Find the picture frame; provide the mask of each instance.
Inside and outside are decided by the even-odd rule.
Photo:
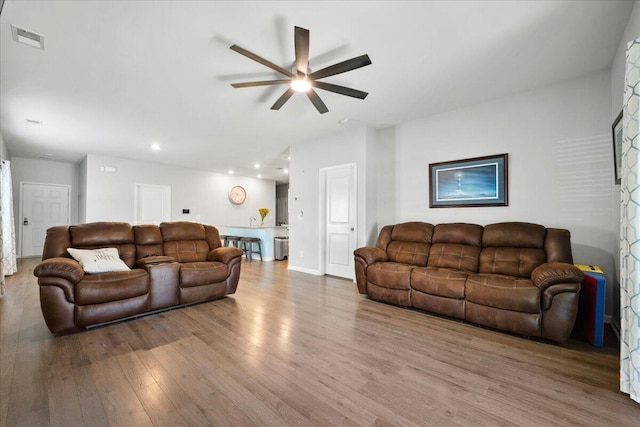
[[[614,165],[614,184],[621,184],[622,152],[623,126],[623,112],[622,110],[614,121],[611,128],[612,128],[613,155]]]
[[[430,208],[473,207],[508,206],[508,153],[429,164],[429,186]]]

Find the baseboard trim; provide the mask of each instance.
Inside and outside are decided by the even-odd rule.
[[[289,264],[287,269],[290,270],[304,273],[319,276],[321,276],[320,272],[317,270],[300,267],[294,266],[290,264]]]
[[[619,342],[620,340],[620,324],[617,318],[615,318],[615,317],[611,319],[611,323],[610,323],[612,330],[613,328],[614,333],[618,339]]]

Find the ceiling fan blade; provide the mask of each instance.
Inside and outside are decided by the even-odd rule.
[[[328,110],[328,109],[324,103],[313,89],[309,89],[306,93],[308,97],[311,101],[318,111],[319,113],[323,114],[329,111]]]
[[[276,85],[283,84],[287,84],[291,83],[291,80],[286,79],[288,80],[277,80],[263,81],[259,81],[239,83],[234,83],[230,85],[234,87],[235,88],[252,87],[259,86]]]
[[[272,69],[273,70],[285,75],[289,77],[294,77],[294,74],[279,66],[253,53],[234,44],[229,48],[232,50],[255,61]]]
[[[296,26],[294,32],[295,48],[296,62],[296,66],[299,75],[306,75],[308,69],[309,47],[309,30]]]
[[[361,99],[365,99],[368,94],[369,93],[358,90],[346,87],[328,83],[316,81],[312,82],[314,87],[343,95]]]
[[[288,100],[295,92],[294,89],[290,88],[273,104],[274,105],[270,108],[273,110],[279,110]]]
[[[315,80],[335,75],[346,72],[369,65],[371,64],[371,60],[367,54],[361,56],[350,59],[333,65],[317,71],[312,73],[308,77]]]

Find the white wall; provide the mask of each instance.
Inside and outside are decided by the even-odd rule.
[[[376,205],[376,219],[377,227],[370,231],[370,236],[368,240],[368,245],[375,245],[376,240],[380,229],[385,225],[395,223],[396,189],[396,171],[397,167],[396,152],[396,127],[390,127],[377,132],[375,143],[375,151],[375,169],[373,179],[375,180],[377,196]]]
[[[8,160],[12,160],[9,152],[8,149],[5,144],[1,133],[0,134],[0,159]]]
[[[402,124],[396,127],[396,222],[418,220],[436,224],[446,222],[468,222],[482,224],[504,221],[521,221],[537,223],[550,227],[566,228],[571,231],[575,263],[598,264],[605,270],[609,284],[614,276],[614,254],[617,250],[612,211],[613,187],[613,166],[610,130],[610,73],[602,72],[587,77]],[[503,153],[509,153],[509,207],[448,208],[429,208],[428,165],[433,163]],[[610,314],[611,296],[608,305]]]
[[[14,213],[16,221],[16,229],[17,253],[21,255],[21,235],[20,233],[21,219],[19,214],[21,201],[20,194],[21,182],[44,183],[51,184],[70,185],[70,193],[71,215],[70,220],[72,224],[78,222],[78,184],[79,168],[77,164],[62,162],[58,162],[47,160],[20,158],[13,156],[11,163],[12,179],[14,202]]]
[[[78,179],[79,183],[78,190],[78,223],[86,223],[87,197],[87,157],[85,157],[79,166],[79,175]]]
[[[153,163],[137,161],[114,157],[88,155],[86,161],[86,222],[103,221],[120,221],[134,223],[134,184],[166,185],[171,187],[171,220],[176,221],[182,220],[199,222],[216,225],[249,225],[249,217],[259,218],[258,209],[266,206],[271,212],[265,220],[265,226],[275,226],[275,181],[243,177]],[[240,206],[234,205],[228,200],[228,190],[234,185],[242,185],[247,191],[247,201]],[[106,166],[116,167],[116,172],[112,173],[101,171],[101,167]],[[182,214],[182,209],[190,209],[190,214]]]

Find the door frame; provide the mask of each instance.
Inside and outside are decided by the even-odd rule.
[[[168,190],[168,202],[169,208],[168,212],[169,216],[168,221],[172,220],[171,219],[171,186],[167,185],[150,184],[138,183],[134,183],[134,203],[133,222],[136,226],[138,222],[138,193],[139,189],[143,187],[150,188],[155,188],[159,189]]]
[[[24,181],[20,181],[20,190],[19,194],[20,200],[18,212],[19,229],[18,234],[19,250],[20,258],[23,258],[23,229],[24,225],[23,221],[24,215],[23,217],[24,186],[27,185],[55,186],[56,187],[66,187],[68,191],[67,221],[66,225],[70,225],[71,217],[71,185],[65,184],[48,183],[38,182]]]
[[[319,170],[319,240],[318,238],[319,245],[318,249],[319,259],[319,275],[326,275],[326,243],[327,239],[326,230],[326,212],[327,206],[326,187],[327,171],[347,167],[353,167],[353,186],[356,209],[354,213],[355,217],[354,233],[357,247],[358,243],[359,217],[358,213],[359,208],[358,199],[358,184],[357,163],[353,162],[321,168]]]

